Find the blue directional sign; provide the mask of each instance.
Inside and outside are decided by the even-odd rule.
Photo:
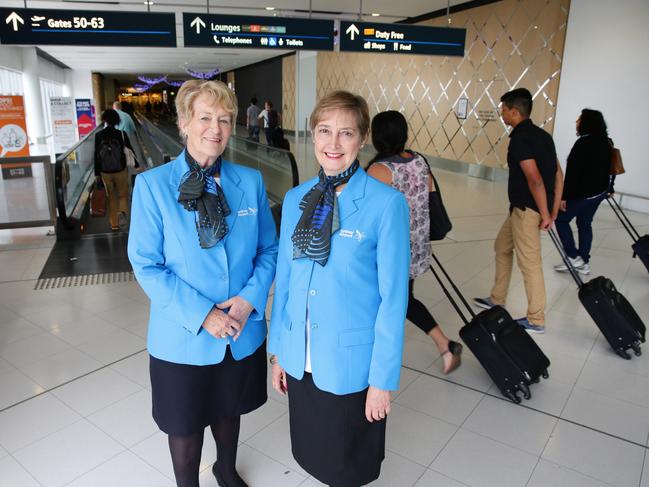
[[[464,56],[466,29],[397,24],[354,22],[342,21],[340,31],[340,51],[373,52],[401,54],[440,55],[449,56]]]
[[[0,8],[0,43],[19,45],[69,45],[104,46],[176,47],[175,15],[171,13],[154,13],[119,11],[69,10],[9,8]]]
[[[184,43],[185,47],[208,47],[300,50],[333,50],[334,42],[334,21],[272,17],[238,16],[192,13],[183,13]]]

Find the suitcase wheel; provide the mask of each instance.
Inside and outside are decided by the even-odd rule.
[[[528,385],[524,382],[520,382],[519,384],[519,388],[523,394],[523,397],[528,401],[531,397],[531,393]]]
[[[631,360],[631,356],[627,353],[625,349],[621,348],[619,348],[615,350],[615,351],[619,356],[627,360]]]
[[[533,383],[535,384],[540,382],[540,377],[535,378],[532,382]]]
[[[639,342],[634,342],[634,344],[632,346],[633,351],[636,356],[641,356],[642,354],[642,353]]]
[[[548,379],[549,377],[549,373],[547,369],[546,369],[542,372],[542,376],[544,379]]]
[[[509,399],[516,404],[520,404],[521,402],[521,398],[517,396],[517,394],[516,393],[511,391],[512,390],[508,390],[503,392],[504,395]]]

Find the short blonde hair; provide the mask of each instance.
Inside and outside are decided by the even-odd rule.
[[[181,136],[186,140],[186,135],[181,127],[181,121],[189,122],[193,118],[194,112],[194,103],[197,97],[203,94],[208,94],[214,103],[220,106],[230,113],[232,123],[235,123],[238,110],[238,104],[236,95],[231,91],[225,83],[217,80],[188,80],[182,84],[177,94],[175,101],[176,110],[178,115],[178,125]]]
[[[358,128],[362,137],[367,136],[369,131],[370,121],[368,104],[362,96],[353,94],[349,92],[340,90],[332,92],[319,100],[311,114],[309,122],[310,128],[313,131],[318,123],[322,120],[326,111],[338,109],[347,110],[353,113],[356,118]]]

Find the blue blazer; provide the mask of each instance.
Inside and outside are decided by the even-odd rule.
[[[222,361],[228,342],[235,359],[240,359],[253,353],[265,340],[267,329],[264,315],[269,289],[274,278],[277,252],[277,235],[261,174],[257,171],[223,160],[221,172],[221,185],[231,211],[227,217],[228,233],[216,246],[208,249],[200,248],[193,212],[186,211],[178,201],[181,178],[189,169],[182,152],[174,161],[137,176],[132,205],[132,212],[128,246],[128,255],[138,282],[151,300],[147,344],[149,353],[159,359],[182,364],[199,365],[215,364]],[[213,306],[238,294],[255,308],[236,343],[230,338],[216,339],[200,326]]]
[[[401,364],[408,289],[410,251],[409,244],[409,209],[405,198],[400,192],[370,177],[359,167],[338,198],[341,228],[332,236],[329,260],[324,267],[306,258],[293,260],[292,233],[301,215],[299,204],[303,196],[318,180],[312,179],[288,192],[283,204],[278,261],[268,351],[278,356],[279,362],[288,374],[298,379],[303,378],[306,350],[305,341],[307,305],[310,325],[312,376],[318,389],[337,394],[347,394],[360,391],[371,385],[384,390],[398,389]]]

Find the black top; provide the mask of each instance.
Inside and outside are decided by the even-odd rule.
[[[122,148],[126,145],[129,149],[133,150],[128,137],[126,133],[110,126],[108,126],[95,134],[95,148],[94,161],[95,175],[98,176],[101,174],[101,163],[99,155],[99,151],[101,146],[101,141],[104,139],[110,139],[114,138],[118,140]],[[121,160],[122,166],[119,172],[126,168],[126,158],[122,150],[122,155]]]
[[[526,119],[518,124],[511,132],[507,156],[507,161],[509,168],[508,193],[510,205],[514,207],[527,208],[539,211],[529,188],[527,180],[520,165],[521,161],[531,159],[535,161],[544,183],[548,202],[548,211],[552,211],[554,196],[554,190],[557,167],[557,158],[555,146],[552,137],[542,129],[534,125],[530,119]]]
[[[573,200],[589,198],[601,194],[609,189],[610,180],[611,152],[611,143],[605,135],[584,135],[577,139],[569,154],[567,161],[563,195],[563,200]]]

